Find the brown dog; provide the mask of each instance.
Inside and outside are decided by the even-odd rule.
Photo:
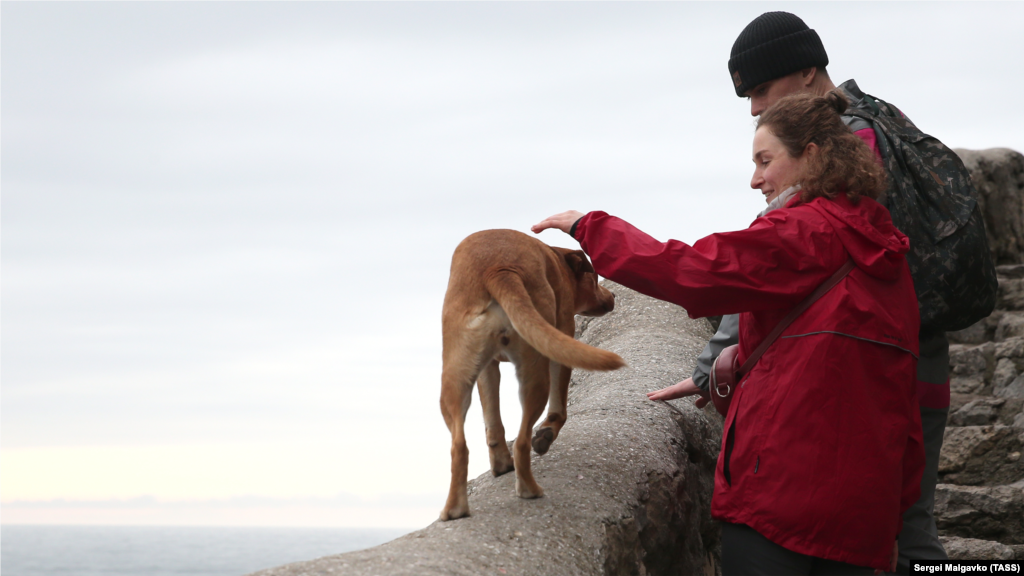
[[[574,340],[575,314],[600,316],[614,309],[614,294],[597,284],[597,275],[583,252],[549,246],[525,234],[510,230],[487,230],[468,236],[455,250],[443,310],[443,358],[441,410],[452,437],[452,475],[449,496],[440,517],[443,521],[469,515],[467,488],[468,451],[464,433],[465,416],[470,405],[474,382],[478,382],[486,429],[492,473],[497,476],[516,469],[516,493],[524,499],[544,496],[530,469],[530,432],[548,404],[548,417],[531,442],[536,453],[544,455],[566,421],[567,393],[572,367],[594,370],[613,370],[626,365],[618,355]],[[499,411],[499,360],[515,363],[523,412],[521,425],[514,447],[514,462],[507,445]]]

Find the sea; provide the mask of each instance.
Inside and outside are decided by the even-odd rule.
[[[167,527],[4,525],[0,529],[0,572],[5,576],[237,576],[288,563],[372,547],[408,533],[414,529]]]

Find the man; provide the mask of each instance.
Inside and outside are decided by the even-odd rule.
[[[753,20],[741,33],[733,46],[728,66],[737,96],[749,98],[752,116],[758,116],[779,99],[790,94],[809,93],[821,96],[836,88],[826,70],[828,58],[819,36],[797,16],[784,12],[768,12]],[[938,463],[949,406],[949,344],[943,330],[923,330],[920,336],[920,355],[918,365],[918,392],[926,456],[926,465],[921,485],[921,497],[904,515],[904,525],[898,540],[898,573],[909,573],[909,560],[946,559],[947,555],[938,539],[933,512]],[[688,395],[707,389],[711,365],[722,349],[737,342],[738,316],[727,316],[722,319],[719,330],[699,357],[693,377],[664,390],[648,394],[653,399],[666,399]],[[843,121],[882,159],[876,133],[870,122],[859,117],[844,114]],[[850,101],[850,108],[867,108],[866,96],[852,79],[839,86]],[[760,189],[764,184],[756,170],[751,186]],[[697,406],[702,406],[707,400],[700,399]]]

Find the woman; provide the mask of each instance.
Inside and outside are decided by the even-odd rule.
[[[754,187],[770,202],[789,192],[785,206],[755,220],[747,230],[711,235],[690,246],[679,241],[659,242],[622,220],[601,212],[582,213],[572,211],[553,216],[532,227],[534,232],[556,227],[574,236],[592,260],[599,274],[650,296],[682,305],[693,318],[740,312],[739,361],[743,362],[780,320],[851,258],[857,267],[782,332],[736,389],[728,414],[716,474],[711,515],[723,522],[723,574],[857,574],[894,569],[896,537],[902,525],[901,513],[917,499],[924,459],[919,416],[914,395],[919,316],[917,302],[905,257],[909,242],[893,225],[886,209],[874,200],[885,189],[885,176],[865,144],[845,127],[839,115],[848,105],[838,92],[824,96],[798,95],[783,98],[760,117],[754,139]],[[657,399],[675,398],[699,392],[686,381],[650,395]]]

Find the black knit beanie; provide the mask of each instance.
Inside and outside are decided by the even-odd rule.
[[[828,66],[828,57],[819,36],[798,17],[786,12],[768,12],[754,19],[740,34],[733,45],[728,67],[738,96],[743,97],[747,91],[765,82],[776,79],[806,68]]]

